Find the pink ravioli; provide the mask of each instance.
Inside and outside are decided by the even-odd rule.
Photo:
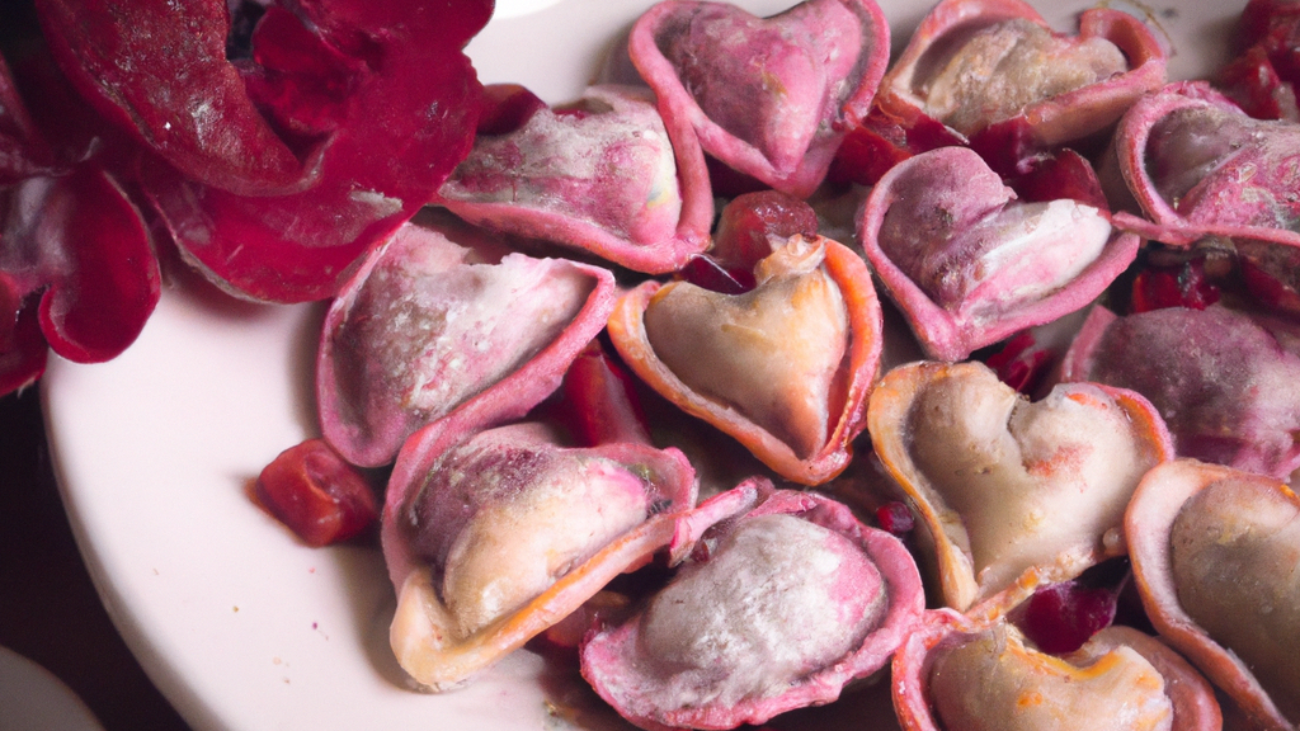
[[[1079,650],[1059,657],[1040,650],[1004,618],[966,617],[950,610],[929,611],[893,659],[893,698],[901,722],[911,731],[934,731],[959,728],[970,731],[1033,731],[1050,728],[1065,731],[1216,731],[1222,727],[1222,715],[1212,686],[1170,646],[1131,627],[1113,626],[1102,630]]]
[[[702,155],[692,129],[666,127],[649,94],[642,89],[613,86],[592,87],[575,103],[550,110],[534,97],[537,108],[513,129],[501,133],[480,131],[472,151],[441,188],[435,201],[468,221],[492,229],[553,242],[589,252],[616,264],[647,273],[664,273],[676,270],[707,246],[714,205]],[[502,105],[519,105],[524,91],[506,98]]]
[[[1096,7],[1080,14],[1078,35],[1055,32],[1032,6],[1020,0],[943,0],[924,18],[899,58],[882,81],[877,101],[880,119],[910,130],[939,122],[957,139],[968,143],[1001,172],[1008,173],[1031,155],[1055,146],[1079,141],[1112,126],[1137,98],[1165,82],[1166,58],[1158,40],[1138,18],[1117,10]]]
[[[389,640],[401,666],[419,684],[438,691],[456,688],[579,608],[621,573],[639,568],[674,541],[683,515],[695,507],[696,485],[695,471],[679,451],[640,444],[612,443],[590,448],[567,447],[544,423],[528,422],[475,432],[473,423],[455,419],[426,426],[403,448],[391,477],[383,519],[383,545],[390,576],[399,598]]]
[[[421,426],[457,414],[480,425],[521,416],[557,388],[567,366],[602,328],[614,301],[613,276],[605,270],[564,260],[536,259],[506,251],[498,242],[446,217],[440,226],[407,225],[369,257],[327,314],[317,365],[318,400],[325,437],[351,462],[372,467],[391,461],[407,436]]]
[[[581,649],[582,672],[599,694],[624,716],[642,728],[731,729],[745,723],[759,724],[784,711],[835,700],[846,683],[882,668],[918,619],[924,606],[919,574],[907,550],[891,535],[858,522],[846,506],[812,492],[775,491],[747,514],[701,533],[699,546],[670,582],[625,623],[589,634]]]
[[[822,484],[843,470],[851,460],[853,439],[862,431],[866,399],[878,371],[881,351],[882,312],[864,262],[847,247],[826,238],[793,235],[755,266],[756,289],[738,295],[723,294],[686,282],[645,282],[621,297],[607,327],[612,341],[629,368],[656,391],[683,410],[729,434],[784,478],[808,485]]]
[[[1126,114],[1116,132],[1117,168],[1142,211],[1155,225],[1136,226],[1144,235],[1166,243],[1186,245],[1210,235],[1300,247],[1300,202],[1296,195],[1296,170],[1300,162],[1300,123],[1251,119],[1226,98],[1199,81],[1171,85],[1141,100]]]
[[[1286,485],[1275,479],[1183,458],[1151,470],[1139,486],[1125,516],[1134,576],[1146,613],[1163,639],[1182,653],[1222,690],[1246,716],[1250,729],[1293,729],[1300,721],[1300,675],[1296,662],[1297,596],[1300,592],[1296,578],[1300,563],[1300,501]]]
[[[1300,428],[1300,357],[1285,346],[1294,342],[1294,334],[1270,329],[1271,322],[1215,304],[1203,310],[1172,307],[1120,317],[1101,307],[1093,309],[1061,366],[1065,380],[1094,381],[1134,390],[1149,399],[1167,423],[1178,454],[1283,479],[1300,465],[1300,449],[1294,436]]]
[[[656,93],[666,123],[693,126],[705,151],[733,168],[775,188],[804,198],[820,184],[846,131],[866,115],[888,60],[890,29],[873,0],[809,0],[771,18],[759,18],[726,3],[683,1],[662,2],[639,19],[629,40],[629,51],[640,73]]]
[[[1027,327],[1048,322],[1084,307],[1102,292],[1136,257],[1139,237],[1113,229],[1107,211],[1071,198],[1021,202],[977,154],[963,147],[947,147],[924,153],[898,164],[874,187],[861,212],[857,231],[866,257],[893,299],[901,306],[929,357],[953,362]],[[1082,168],[1080,174],[1092,175],[1090,168]]]

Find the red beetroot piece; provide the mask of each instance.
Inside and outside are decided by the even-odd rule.
[[[963,144],[964,139],[939,122],[924,116],[905,122],[884,112],[877,105],[866,118],[845,137],[828,172],[828,180],[839,183],[855,183],[871,187],[893,166],[912,156],[941,147]]]
[[[1009,179],[1007,183],[1023,202],[1046,202],[1058,199],[1072,199],[1108,212],[1110,207],[1094,170],[1086,158],[1070,149],[1062,149],[1049,155],[1045,155],[1022,161],[1023,171]]]
[[[310,546],[320,547],[352,538],[376,522],[378,515],[376,499],[370,484],[360,470],[347,462],[322,439],[309,439],[282,452],[259,475],[255,488],[257,498],[271,513]]]

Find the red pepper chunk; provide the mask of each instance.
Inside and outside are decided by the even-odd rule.
[[[257,480],[255,489],[256,497],[272,515],[287,526],[310,546],[319,547],[343,541],[357,535],[377,520],[378,512],[376,498],[369,482],[360,470],[346,461],[322,439],[310,439],[284,451],[265,467]]]

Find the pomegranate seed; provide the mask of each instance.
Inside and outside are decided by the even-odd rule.
[[[370,484],[360,470],[346,461],[322,439],[310,439],[281,453],[263,470],[256,483],[255,492],[257,499],[278,519],[310,546],[318,547],[342,541],[357,535],[377,520],[378,512],[375,496]]]
[[[1040,588],[1029,600],[1017,624],[1024,633],[1043,652],[1060,655],[1077,650],[1094,634],[1112,623],[1116,612],[1116,595],[1107,588],[1087,588],[1075,581],[1068,581]]]
[[[987,358],[986,364],[995,371],[1000,380],[1017,391],[1029,395],[1033,394],[1043,382],[1055,361],[1053,354],[1046,350],[1034,350],[1037,341],[1029,330],[1020,332],[1008,340],[1001,350]]]
[[[892,501],[882,505],[876,509],[875,514],[876,522],[881,529],[899,537],[905,536],[912,531],[915,525],[915,517],[907,505],[899,501]]]

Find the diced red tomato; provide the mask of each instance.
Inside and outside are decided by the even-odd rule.
[[[284,451],[264,468],[256,483],[256,497],[269,511],[310,546],[319,547],[343,541],[358,535],[378,519],[378,507],[374,492],[366,476],[356,467],[347,462],[322,439],[310,439]]]

